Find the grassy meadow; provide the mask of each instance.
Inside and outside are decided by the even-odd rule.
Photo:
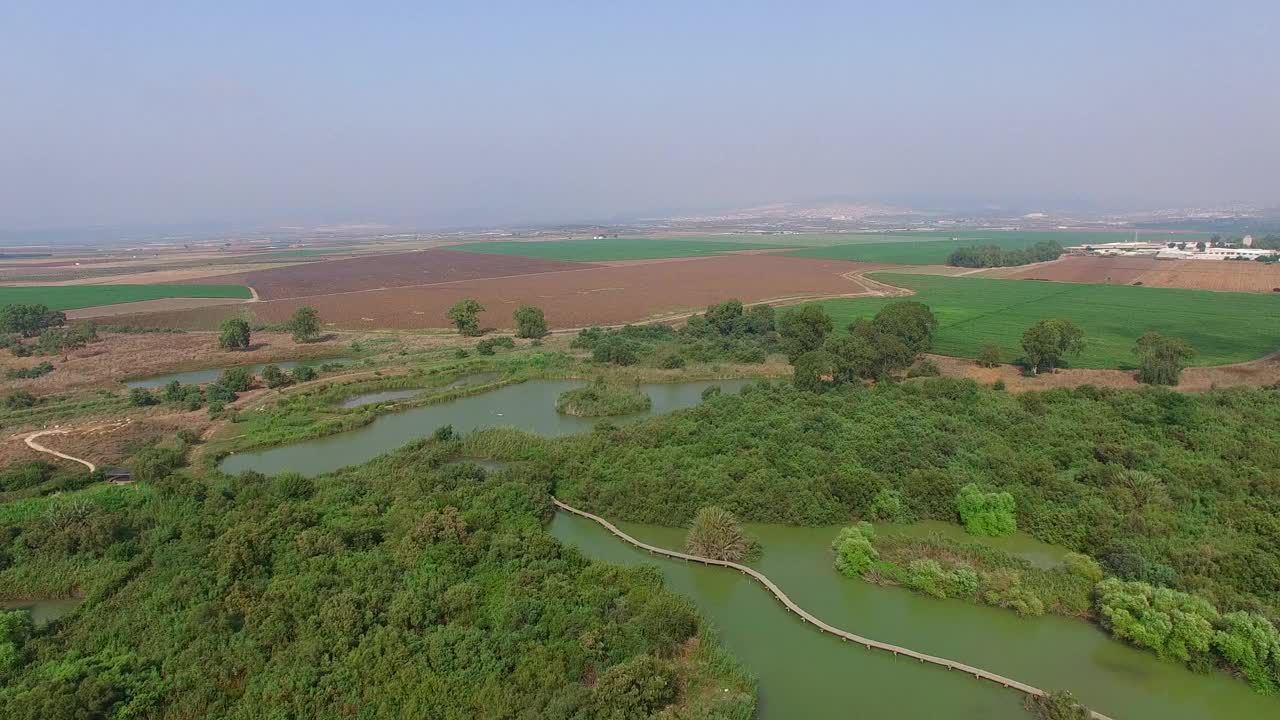
[[[247,287],[235,285],[66,285],[55,286],[0,287],[0,305],[10,304],[35,303],[43,304],[54,310],[67,310],[104,305],[170,298],[213,298],[250,299],[252,295]]]
[[[939,322],[933,351],[957,357],[975,357],[986,344],[1000,345],[1007,363],[1021,358],[1020,338],[1025,329],[1041,319],[1064,318],[1076,322],[1085,332],[1087,349],[1071,363],[1076,367],[1125,369],[1135,367],[1133,348],[1138,336],[1151,331],[1185,340],[1198,351],[1192,365],[1211,366],[1252,360],[1280,349],[1280,297],[1258,294],[1086,284],[876,273],[876,279],[917,292],[913,299],[929,305]],[[821,302],[841,330],[858,316],[870,316],[894,298],[828,300]]]

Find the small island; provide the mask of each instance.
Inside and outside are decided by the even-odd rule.
[[[566,391],[559,396],[556,406],[557,413],[581,417],[600,417],[622,415],[648,411],[651,406],[651,399],[636,387],[607,384],[602,378],[597,378],[591,385]]]

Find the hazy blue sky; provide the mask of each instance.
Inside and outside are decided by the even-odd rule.
[[[0,228],[98,223],[392,221],[435,223],[574,219],[830,195],[955,197],[1153,205],[1233,201],[1280,204],[1280,2],[771,2],[320,2],[14,2],[0,4]]]

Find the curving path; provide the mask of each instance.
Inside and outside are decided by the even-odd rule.
[[[96,467],[92,462],[57,451],[47,447],[35,441],[38,438],[47,435],[62,434],[66,434],[71,431],[63,429],[52,429],[35,432],[24,437],[25,444],[35,451],[48,454],[84,465],[91,473],[95,471]]]
[[[864,646],[868,649],[874,649],[912,658],[919,661],[970,674],[979,679],[984,679],[1021,692],[1030,696],[1045,696],[1045,692],[1039,688],[978,668],[944,658],[927,654],[853,634],[830,625],[807,612],[793,601],[774,583],[765,575],[745,565],[688,554],[659,547],[642,542],[627,534],[608,521],[598,516],[572,507],[552,496],[552,501],[557,508],[596,522],[627,543],[653,554],[709,565],[731,568],[749,576],[764,586],[790,611],[798,615],[804,622],[814,625],[821,631]],[[1091,712],[1092,720],[1112,720],[1108,717],[1097,712]]]

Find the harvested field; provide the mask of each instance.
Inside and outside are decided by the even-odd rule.
[[[1071,369],[1031,376],[1026,375],[1020,366],[1004,365],[994,368],[982,368],[972,360],[938,355],[930,355],[946,377],[969,378],[986,385],[1002,380],[1009,392],[1021,392],[1062,388],[1075,388],[1086,384],[1110,388],[1131,388],[1142,387],[1134,371],[1098,369]],[[1274,355],[1251,362],[1213,367],[1188,368],[1182,372],[1180,384],[1173,389],[1182,392],[1204,392],[1216,387],[1231,387],[1238,386],[1259,387],[1280,383],[1280,355]]]
[[[1280,263],[1267,263],[1231,261],[1180,260],[1176,261],[1161,261],[1151,270],[1139,277],[1139,281],[1146,286],[1200,289],[1206,290],[1273,293],[1280,287]]]
[[[632,238],[611,238],[605,239],[481,242],[457,246],[457,250],[579,262],[598,262],[628,260],[644,260],[687,257],[701,257],[741,250],[758,250],[760,245],[723,240]]]
[[[309,358],[336,357],[349,353],[350,338],[332,337],[306,344],[295,344],[288,333],[253,332],[251,350],[235,352],[217,350],[217,336],[204,333],[182,333],[102,334],[102,340],[73,353],[64,362],[62,356],[18,358],[8,353],[0,354],[0,379],[7,370],[33,366],[47,360],[55,367],[54,371],[34,379],[0,380],[0,393],[23,388],[38,396],[90,386],[124,387],[118,383],[126,377],[142,377],[196,369]]]
[[[244,303],[246,300],[218,298],[167,298],[165,299],[147,300],[135,302],[104,305],[75,309],[66,311],[67,318],[73,320],[95,318],[103,318],[147,312],[157,312]]]
[[[1002,277],[1010,279],[1042,280],[1064,282],[1129,285],[1139,280],[1142,275],[1166,261],[1147,258],[1104,257],[1082,256],[1065,256],[1056,261],[1019,268],[1000,268],[982,273],[982,277]]]
[[[573,270],[309,297],[300,299],[120,317],[117,321],[140,326],[214,328],[224,317],[250,313],[258,323],[282,323],[299,305],[316,306],[325,325],[340,328],[437,328],[446,326],[445,312],[461,298],[476,297],[487,309],[482,318],[483,325],[509,329],[513,310],[522,303],[543,307],[552,329],[642,321],[673,314],[704,309],[707,305],[735,297],[747,302],[790,298],[869,294],[865,288],[844,276],[879,266],[841,261],[770,255],[730,255],[668,262],[609,267],[572,265]],[[500,256],[473,255],[480,258],[511,259]]]
[[[222,284],[243,284],[254,288],[263,300],[294,298],[488,278],[513,276],[590,268],[588,264],[438,249],[415,252],[314,262],[275,269],[218,276],[208,282]]]

